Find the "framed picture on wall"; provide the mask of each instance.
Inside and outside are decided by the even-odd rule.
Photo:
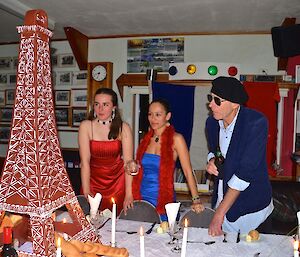
[[[86,119],[87,119],[87,109],[85,108],[72,108],[72,126],[74,127],[78,127],[80,124],[80,122]]]
[[[62,54],[58,56],[58,66],[61,67],[74,67],[75,65],[75,59],[73,55],[71,54]]]
[[[13,105],[15,100],[15,89],[8,89],[6,90],[5,91],[5,101],[6,105]]]
[[[86,107],[87,105],[87,90],[85,89],[72,89],[72,94],[71,92],[72,98],[72,106],[75,107]]]
[[[5,106],[5,90],[0,90],[0,106]]]
[[[12,63],[13,69],[17,69],[19,60],[18,57],[13,57],[12,59]]]
[[[14,73],[12,74],[8,74],[8,84],[16,84],[17,75]]]
[[[55,108],[55,112],[56,120],[57,125],[68,126],[69,124],[69,109],[67,108]]]
[[[73,85],[87,85],[87,71],[80,71],[78,72],[73,72]]]
[[[13,108],[9,108],[5,107],[6,108],[0,108],[0,121],[3,122],[11,122],[12,120],[13,112]]]
[[[3,73],[0,73],[0,84],[7,84],[8,80],[8,78],[7,74]]]
[[[71,85],[72,81],[72,72],[65,71],[67,72],[56,72],[56,81],[57,79],[56,85]]]
[[[0,70],[7,70],[11,68],[11,57],[1,57],[0,60]]]
[[[8,143],[10,136],[10,126],[6,126],[2,124],[1,123],[0,132],[0,143]]]
[[[52,67],[56,67],[58,64],[58,56],[56,55],[51,55],[50,59],[51,57],[51,63]]]
[[[58,106],[69,106],[70,104],[70,90],[55,90],[55,105]]]

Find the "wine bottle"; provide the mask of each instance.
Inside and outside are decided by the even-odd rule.
[[[12,227],[4,227],[3,230],[3,243],[4,243],[1,254],[2,257],[18,257],[17,251],[13,248],[12,241]]]
[[[218,177],[219,179],[223,179],[224,177],[223,164],[224,166],[225,158],[223,156],[219,146],[218,146],[216,151],[215,154],[215,165],[217,168],[219,173]]]

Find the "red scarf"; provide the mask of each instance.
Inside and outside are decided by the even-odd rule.
[[[161,136],[160,140],[161,144],[160,164],[159,171],[159,186],[158,199],[156,208],[159,214],[165,214],[165,204],[169,203],[174,201],[174,172],[175,162],[173,159],[173,139],[175,131],[173,126],[168,126],[164,131]],[[153,129],[150,130],[144,137],[139,145],[137,152],[137,159],[140,163],[154,133]],[[132,190],[134,199],[141,200],[141,194],[140,189],[143,176],[143,168],[141,167],[138,174],[134,177],[132,185]]]

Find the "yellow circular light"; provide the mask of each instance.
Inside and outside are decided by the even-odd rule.
[[[189,64],[191,65],[188,65],[187,69],[187,73],[192,75],[193,74],[196,72],[196,66],[193,64]]]

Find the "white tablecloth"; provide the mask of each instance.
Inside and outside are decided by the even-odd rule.
[[[280,235],[262,234],[259,241],[249,243],[245,241],[245,236],[241,235],[241,240],[238,244],[236,241],[237,233],[229,233],[227,236],[227,243],[223,243],[223,237],[212,237],[208,235],[207,229],[189,228],[188,233],[188,240],[194,241],[215,241],[217,242],[211,245],[206,245],[202,243],[188,243],[187,248],[187,257],[238,257],[253,257],[255,253],[260,253],[259,257],[293,257],[293,241],[292,237],[284,236]],[[168,245],[170,238],[167,233],[161,234],[156,233],[157,224],[151,234],[145,234],[145,257],[178,256],[181,254],[171,252],[171,248],[175,245]],[[116,237],[117,247],[124,247],[128,249],[131,257],[140,257],[139,242],[139,233],[135,234],[128,234],[125,232],[116,232]],[[117,220],[116,230],[129,231],[139,231],[141,224],[144,228],[146,232],[151,225],[152,224],[139,222],[123,220]],[[101,240],[103,244],[109,244],[111,236],[111,221],[109,221],[100,230]]]

